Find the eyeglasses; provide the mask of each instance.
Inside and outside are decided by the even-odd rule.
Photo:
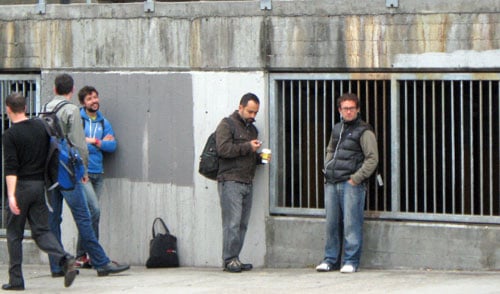
[[[340,109],[343,111],[346,112],[353,112],[357,110],[357,107],[344,107]]]

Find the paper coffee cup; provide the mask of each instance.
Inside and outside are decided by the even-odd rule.
[[[271,150],[267,148],[264,148],[262,151],[261,155],[261,159],[262,163],[268,163],[270,158],[271,152]]]

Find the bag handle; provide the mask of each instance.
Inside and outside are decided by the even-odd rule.
[[[163,227],[168,235],[170,235],[169,229],[168,228],[162,218],[158,217],[153,221],[152,232],[153,239],[156,235],[155,228],[156,223],[159,222]]]

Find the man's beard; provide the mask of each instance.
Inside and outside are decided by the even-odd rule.
[[[91,107],[86,107],[86,111],[92,113],[96,113],[99,109],[100,105],[97,103],[90,105],[93,106],[96,104],[97,104],[97,108],[95,109],[94,109]]]

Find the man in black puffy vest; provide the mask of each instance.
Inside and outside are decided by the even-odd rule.
[[[327,149],[327,153],[325,161],[325,192],[326,232],[327,236],[324,259],[315,269],[320,272],[324,272],[339,269],[343,273],[355,273],[359,267],[362,245],[363,218],[366,190],[366,181],[376,169],[378,162],[378,151],[376,138],[371,126],[359,118],[359,98],[354,94],[348,93],[338,97],[337,106],[341,116],[341,122],[335,124]]]

